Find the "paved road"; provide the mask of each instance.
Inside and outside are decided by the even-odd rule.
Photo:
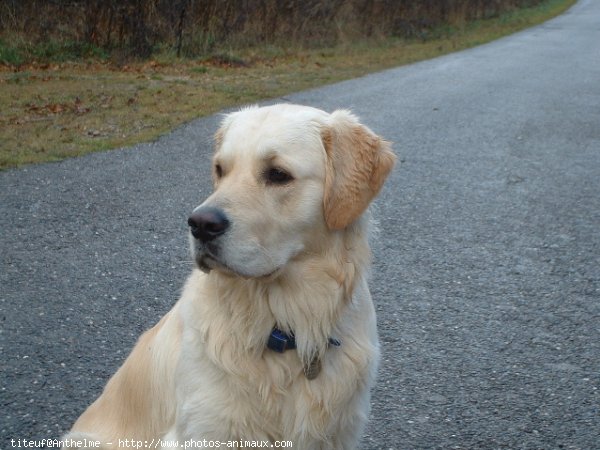
[[[283,98],[327,109],[350,106],[374,129],[391,140],[404,163],[396,170],[377,204],[381,231],[375,244],[376,268],[372,284],[377,303],[383,348],[383,364],[363,449],[463,448],[600,449],[600,21],[600,1],[583,0],[566,14],[537,28],[468,51]],[[211,117],[186,125],[155,143],[0,174],[1,286],[0,311],[0,448],[10,448],[9,438],[57,438],[99,391],[141,332],[155,322],[174,302],[191,265],[187,252],[186,217],[209,191],[209,141],[219,118]]]

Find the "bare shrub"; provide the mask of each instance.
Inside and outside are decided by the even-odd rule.
[[[508,10],[537,4],[543,0],[259,0],[1,0],[0,5],[0,39],[13,39],[18,36],[34,45],[47,41],[72,42],[103,49],[108,53],[116,51],[135,57],[147,58],[159,47],[173,49],[177,55],[199,56],[233,46],[240,47],[267,44],[299,46],[313,46],[334,45],[342,41],[371,37],[395,36],[426,39],[430,31],[441,26],[460,26],[469,21],[496,16]]]

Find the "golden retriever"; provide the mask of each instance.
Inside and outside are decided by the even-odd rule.
[[[368,240],[370,216],[367,208],[395,164],[390,144],[373,133],[348,111],[338,110],[331,114],[309,107],[283,104],[265,107],[250,107],[226,116],[217,134],[213,164],[214,191],[189,217],[191,249],[196,265],[177,304],[151,329],[143,334],[123,365],[110,380],[99,398],[83,413],[65,438],[71,446],[97,440],[102,448],[121,448],[131,446],[193,448],[284,444],[300,450],[356,448],[368,416],[371,387],[375,377],[379,355],[375,313],[367,284],[371,256]]]

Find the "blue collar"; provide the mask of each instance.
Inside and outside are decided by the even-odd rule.
[[[293,333],[287,334],[280,330],[276,327],[274,327],[269,337],[267,344],[267,348],[268,348],[279,353],[283,353],[287,350],[296,349],[296,342],[295,337]],[[338,347],[342,344],[338,339],[330,338],[328,340],[328,344]]]

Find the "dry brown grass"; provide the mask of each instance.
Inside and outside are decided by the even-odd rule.
[[[552,0],[544,6],[468,25],[441,38],[424,42],[395,39],[365,41],[361,43],[320,50],[273,51],[265,48],[247,49],[237,54],[237,58],[222,57],[203,62],[179,60],[171,57],[117,67],[109,63],[72,63],[39,65],[31,64],[18,71],[6,66],[0,69],[0,169],[24,164],[57,160],[94,151],[125,146],[152,139],[191,119],[209,114],[230,106],[279,96],[292,92],[362,75],[374,71],[420,60],[479,44],[550,18],[570,6],[575,0]]]

